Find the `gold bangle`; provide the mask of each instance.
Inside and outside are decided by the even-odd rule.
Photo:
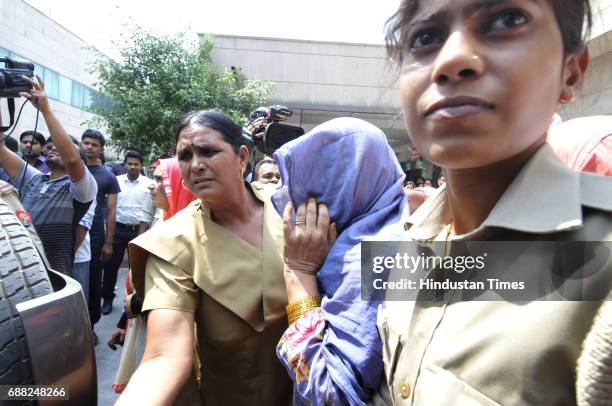
[[[315,309],[320,307],[322,298],[320,297],[313,297],[311,296],[295,301],[291,303],[286,306],[286,311],[289,325],[293,324],[296,321],[311,310]]]

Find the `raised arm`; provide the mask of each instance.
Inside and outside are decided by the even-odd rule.
[[[52,111],[46,94],[44,91],[44,83],[38,75],[36,82],[27,77],[23,76],[21,77],[27,81],[34,87],[32,93],[22,92],[20,95],[30,100],[32,104],[38,107],[45,120],[54,144],[66,167],[69,176],[73,183],[79,182],[83,177],[87,169],[82,161],[78,150]]]

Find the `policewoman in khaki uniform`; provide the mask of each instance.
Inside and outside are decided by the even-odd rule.
[[[507,301],[459,301],[452,298],[435,303],[427,299],[411,302],[387,302],[379,314],[378,327],[382,338],[386,375],[394,404],[441,405],[575,405],[576,366],[583,344],[599,308],[605,299],[592,290],[612,289],[612,255],[607,255],[596,276],[597,282],[586,287],[591,291],[582,291],[585,297],[600,300],[568,301],[531,301],[527,303],[515,303]],[[559,162],[549,146],[545,144],[519,174],[482,225],[470,233],[451,236],[447,246],[466,241],[505,241],[533,241],[537,243],[543,240],[582,241],[608,241],[601,246],[608,251],[612,246],[612,179],[589,174],[574,173]],[[421,246],[441,247],[449,232],[449,226],[440,221],[448,210],[446,189],[442,188],[409,219],[406,239],[419,242]],[[531,198],[545,185],[528,181],[536,176],[545,176],[547,193],[536,199]],[[526,289],[534,290],[534,283],[528,281]],[[550,268],[542,271],[553,273],[556,269]]]
[[[446,184],[409,218],[406,239],[426,246],[440,240],[450,250],[466,241],[612,241],[612,179],[573,172],[563,166],[546,143],[547,129],[558,106],[572,102],[579,92],[588,63],[588,54],[584,52],[584,30],[590,8],[588,0],[526,0],[504,1],[456,0],[403,0],[389,24],[390,51],[401,66],[399,88],[403,111],[412,141],[426,159],[443,168]],[[387,386],[380,389],[396,405],[575,405],[576,366],[582,345],[606,293],[612,288],[612,257],[604,255],[595,277],[598,283],[585,285],[585,297],[599,298],[588,301],[494,301],[461,301],[452,299],[459,291],[450,289],[435,303],[420,290],[416,302],[387,302],[379,313],[379,330],[382,338]],[[574,257],[577,273],[588,270],[583,258]],[[542,264],[542,274],[557,272],[554,263]],[[609,249],[610,244],[601,243],[598,248]]]
[[[275,355],[276,344],[287,326],[285,308],[287,299],[283,276],[282,247],[282,220],[275,211],[263,188],[252,188],[243,182],[243,172],[248,159],[248,149],[243,145],[242,128],[220,113],[209,110],[189,113],[182,121],[177,132],[177,156],[186,187],[199,199],[164,223],[133,241],[130,248],[134,285],[137,291],[144,293],[143,311],[148,311],[147,330],[147,344],[141,365],[132,377],[118,404],[173,404],[238,405],[288,405],[291,401],[291,382]],[[194,339],[193,322],[197,324],[197,335],[201,364],[201,387],[196,390],[192,374]]]

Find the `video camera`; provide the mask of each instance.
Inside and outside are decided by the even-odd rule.
[[[34,77],[34,64],[28,61],[22,60],[17,60],[6,57],[0,58],[0,62],[5,62],[5,68],[0,68],[0,98],[20,98],[19,92],[31,92],[31,87],[29,83],[24,80],[21,76],[26,76],[32,78]]]
[[[0,99],[5,98],[7,99],[10,122],[8,126],[0,127],[0,132],[6,131],[12,127],[14,122],[15,104],[14,99],[20,97],[19,92],[29,92],[33,89],[30,84],[21,77],[24,76],[34,78],[34,64],[28,61],[15,59],[7,57],[2,57],[0,61],[5,63],[5,68],[0,68]]]
[[[249,118],[250,120],[246,127],[256,148],[263,153],[270,156],[279,148],[284,144],[297,138],[305,133],[302,127],[278,123],[292,117],[293,111],[286,107],[281,105],[274,105],[269,107],[260,107],[251,113]]]

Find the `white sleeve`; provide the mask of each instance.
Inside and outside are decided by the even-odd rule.
[[[155,208],[151,197],[147,196],[144,201],[139,214],[139,221],[148,224],[149,226],[152,224],[155,214]]]
[[[96,198],[98,187],[94,177],[86,167],[85,172],[81,180],[77,182],[70,182],[70,188],[74,199],[80,202],[85,203],[92,201]]]
[[[96,200],[94,199],[91,203],[88,210],[84,215],[81,220],[80,219],[79,225],[89,230],[90,229],[92,224],[96,206]]]

